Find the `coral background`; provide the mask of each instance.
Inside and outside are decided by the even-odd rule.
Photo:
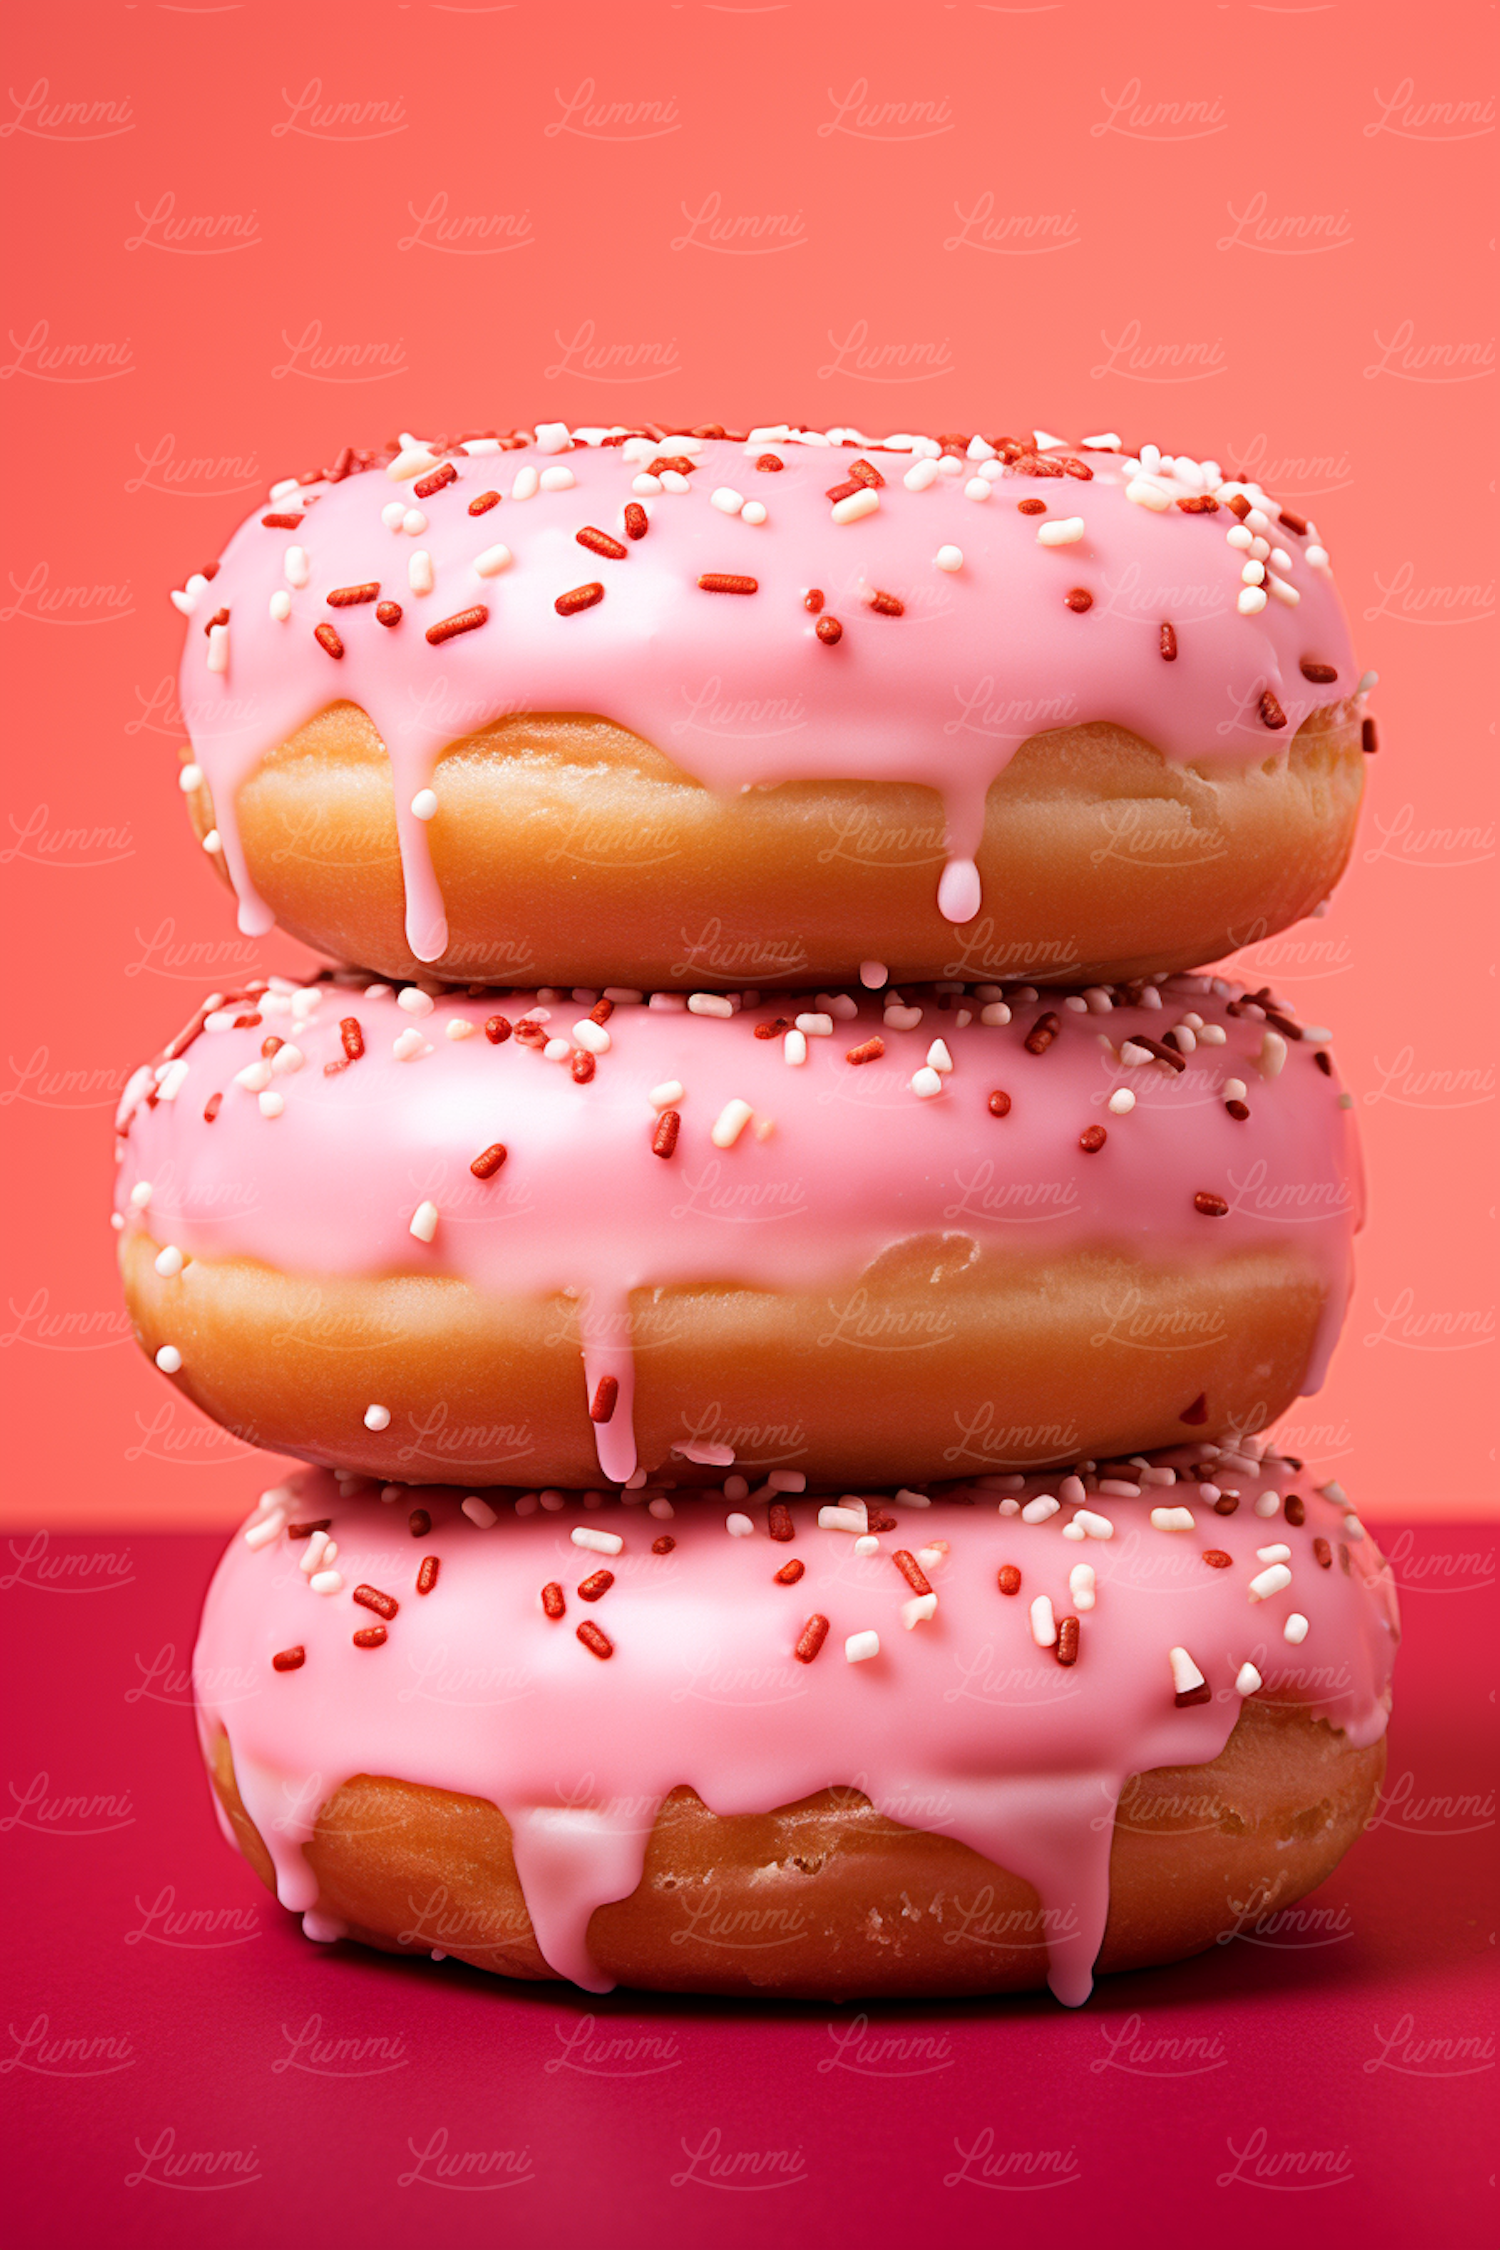
[[[12,202],[9,338],[0,355],[10,433],[0,610],[13,710],[0,827],[7,882],[6,1204],[12,1242],[0,1352],[11,1400],[5,1513],[50,1524],[227,1522],[256,1482],[247,1450],[199,1418],[136,1354],[114,1283],[108,1119],[118,1085],[214,985],[309,959],[286,940],[248,943],[191,839],[174,784],[179,620],[165,598],[279,477],[385,433],[561,418],[851,421],[864,428],[1103,427],[1247,468],[1321,526],[1367,666],[1382,734],[1354,865],[1328,913],[1238,959],[1334,1030],[1364,1132],[1374,1200],[1351,1317],[1328,1387],[1282,1425],[1293,1448],[1329,1461],[1368,1515],[1481,1514],[1495,1506],[1494,1013],[1488,921],[1495,855],[1494,404],[1492,11],[1478,6],[1154,6],[508,6],[94,5],[13,18],[0,151]]]

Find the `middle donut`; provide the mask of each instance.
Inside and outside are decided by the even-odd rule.
[[[1298,1393],[1317,1388],[1346,1306],[1362,1194],[1353,1124],[1321,1029],[1299,1026],[1272,999],[1202,976],[1068,994],[1020,986],[810,996],[467,993],[381,985],[342,972],[301,988],[279,983],[213,999],[124,1094],[116,1225],[138,1339],[192,1401],[257,1445],[397,1480],[588,1486],[727,1469],[796,1471],[811,1482],[919,1481],[1107,1456],[1267,1426]]]

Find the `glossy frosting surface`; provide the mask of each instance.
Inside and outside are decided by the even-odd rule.
[[[989,784],[1031,735],[1091,720],[1116,721],[1178,761],[1263,758],[1284,749],[1313,710],[1357,691],[1348,631],[1313,528],[1287,522],[1256,485],[1223,483],[1220,466],[1045,442],[990,481],[981,472],[999,465],[988,439],[948,454],[949,474],[932,462],[935,441],[906,437],[853,446],[807,431],[794,438],[571,442],[437,456],[415,446],[337,481],[316,480],[264,502],[230,539],[211,584],[199,578],[178,596],[191,612],[179,688],[195,757],[209,783],[243,929],[258,933],[271,915],[256,895],[236,831],[240,784],[269,752],[330,703],[347,699],[365,709],[389,751],[413,953],[434,960],[447,942],[423,821],[411,809],[444,747],[509,712],[597,713],[644,738],[700,783],[723,793],[796,779],[907,781],[941,794],[949,836],[939,903],[952,922],[969,922],[981,907],[973,862]],[[839,521],[831,495],[865,462],[883,481],[856,520]],[[1264,569],[1272,592],[1255,614],[1243,614],[1246,567]],[[693,462],[680,491],[646,474],[650,457]],[[479,607],[484,622],[432,645],[429,629]],[[383,625],[375,594],[352,606],[328,598],[352,588],[374,589],[400,621]],[[591,605],[559,614],[557,600],[582,587],[603,588]],[[750,594],[704,591],[705,574],[754,583]],[[415,486],[446,465],[454,481],[420,499]],[[1228,497],[1257,507],[1254,534],[1238,525]],[[817,633],[819,618],[837,617],[843,637],[830,647]],[[644,536],[628,536],[627,505],[646,511]],[[1269,692],[1286,718],[1270,732],[1261,700]],[[579,532],[600,533],[623,553],[601,555]],[[1320,685],[1303,677],[1304,658],[1332,668]],[[314,632],[334,628],[343,654],[331,657]],[[1229,542],[1257,535],[1267,563]],[[1082,525],[1082,536],[1048,546],[1060,525]],[[1175,661],[1162,661],[1162,626],[1175,633]],[[470,504],[490,492],[502,496],[476,518]]]
[[[1324,1045],[1275,1032],[1261,1008],[1221,981],[1176,976],[1117,1002],[1022,989],[850,997],[765,1000],[722,1015],[635,1001],[614,1005],[586,1083],[572,1074],[592,995],[474,997],[329,981],[231,999],[126,1088],[115,1207],[120,1223],[191,1259],[245,1258],[303,1276],[450,1275],[484,1291],[584,1299],[587,1391],[611,1373],[621,1385],[617,1413],[596,1428],[603,1476],[621,1484],[634,1472],[628,1303],[632,1290],[709,1282],[794,1291],[846,1284],[903,1241],[955,1236],[1008,1260],[1052,1259],[1077,1245],[1141,1259],[1204,1258],[1274,1245],[1292,1248],[1323,1287],[1323,1328],[1304,1388],[1317,1388],[1346,1307],[1364,1190],[1353,1120]],[[798,1014],[832,1029],[805,1036],[806,1061],[787,1061],[787,1034],[755,1035]],[[558,1060],[514,1032],[496,1046],[482,1028],[496,1015],[558,1043]],[[652,1153],[657,1117],[670,1106],[682,1120],[671,1159]],[[1132,1043],[1137,1037],[1193,1046],[1175,1068]],[[508,1152],[497,1173],[476,1179],[472,1160],[497,1142]],[[734,1103],[746,1118],[731,1146],[714,1143]],[[342,1025],[352,1018],[365,1051],[346,1062]],[[1055,1027],[1043,1052],[1027,1049],[1039,1023]],[[863,1064],[848,1059],[873,1038],[885,1051]],[[1235,1082],[1245,1091],[1243,1120],[1225,1105]],[[1195,1206],[1201,1193],[1225,1205],[1214,1217]],[[993,1093],[1011,1097],[1007,1115],[991,1114]],[[412,1231],[425,1205],[430,1240]]]
[[[368,1482],[310,1470],[270,1495],[224,1555],[208,1595],[194,1665],[202,1738],[228,1733],[242,1799],[274,1859],[281,1902],[302,1914],[316,1910],[316,1884],[302,1852],[322,1804],[353,1775],[387,1776],[492,1801],[507,1817],[530,1917],[547,1963],[590,1990],[604,1987],[586,1943],[593,1908],[634,1891],[657,1807],[675,1786],[691,1786],[715,1813],[767,1812],[829,1787],[857,1788],[894,1821],[955,1837],[1035,1886],[1048,1920],[1053,1991],[1071,2005],[1085,1999],[1107,1912],[1109,1843],[1116,1800],[1132,1773],[1213,1760],[1230,1737],[1253,1664],[1265,1699],[1303,1703],[1363,1746],[1383,1734],[1398,1620],[1391,1578],[1340,1493],[1279,1459],[1186,1447],[1156,1458],[1137,1497],[1035,1476],[945,1488],[925,1507],[871,1498],[897,1524],[859,1555],[852,1530],[817,1527],[817,1501],[792,1497],[793,1541],[772,1542],[764,1494],[728,1504],[707,1493],[672,1502],[538,1510],[534,1495],[483,1529],[460,1513],[461,1492],[391,1486],[383,1507]],[[315,1592],[285,1522],[328,1518],[337,1548],[331,1592]],[[1031,1602],[1078,1619],[1079,1658],[1067,1668],[1034,1636]],[[356,1648],[352,1634],[372,1621],[351,1590],[367,1582],[397,1600],[383,1647]],[[900,1614],[913,1592],[891,1556],[914,1551],[937,1598],[933,1614],[908,1628]],[[1209,1688],[1206,1701],[1177,1706],[1169,1650],[1185,1650]],[[1263,1548],[1286,1546],[1288,1582],[1252,1599]],[[810,1665],[791,1653],[811,1613],[829,1618],[829,1636]],[[575,1636],[585,1617],[607,1634],[614,1654],[601,1662]],[[589,1606],[574,1588],[603,1563],[615,1583]],[[579,1526],[624,1540],[614,1556],[573,1544]],[[568,1613],[550,1620],[538,1597],[548,1581],[564,1586]],[[1151,1509],[1186,1506],[1191,1528],[1153,1529]],[[1070,1576],[1081,1563],[1095,1572],[1094,1607],[1080,1603]],[[880,1653],[851,1663],[846,1637],[875,1632]],[[1038,1495],[1065,1496],[1044,1522],[1018,1514]],[[293,1645],[306,1650],[300,1670],[275,1672],[271,1656]],[[419,1565],[440,1563],[431,1595],[414,1592]],[[793,1555],[807,1567],[795,1586],[773,1575]],[[1004,1564],[1023,1574],[1016,1597],[997,1590]],[[431,1514],[427,1537],[407,1530],[414,1502]],[[1081,1501],[1094,1530],[1065,1536]],[[1301,1524],[1283,1512],[1288,1493],[1303,1501]],[[1307,1621],[1300,1643],[1285,1636],[1291,1618]],[[340,1934],[314,1914],[310,1935]]]

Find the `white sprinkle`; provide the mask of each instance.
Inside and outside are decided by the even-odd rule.
[[[1287,1060],[1287,1042],[1281,1034],[1269,1028],[1264,1034],[1260,1051],[1257,1057],[1257,1066],[1266,1078],[1274,1078],[1279,1075]]]
[[[271,1067],[269,1060],[259,1059],[234,1074],[234,1082],[249,1092],[258,1093],[270,1085]]]
[[[573,1051],[571,1043],[559,1035],[547,1040],[541,1050],[543,1059],[559,1064],[568,1061]]]
[[[605,1027],[585,1017],[573,1025],[573,1035],[579,1046],[596,1055],[608,1054],[612,1045],[611,1037]]]
[[[283,560],[284,574],[292,588],[304,589],[310,579],[310,562],[305,549],[299,545],[292,545],[286,549]]]
[[[227,671],[229,656],[229,628],[227,624],[216,624],[210,627],[207,657],[207,668],[211,673],[222,674]]]
[[[1151,1510],[1150,1521],[1153,1528],[1165,1532],[1192,1531],[1195,1526],[1195,1519],[1191,1510],[1181,1507],[1156,1507]]]
[[[685,1098],[685,1089],[681,1081],[674,1080],[663,1083],[652,1089],[648,1098],[652,1106],[658,1111],[675,1106]]]
[[[270,1059],[272,1075],[294,1075],[305,1066],[305,1057],[301,1049],[291,1042],[284,1042]]]
[[[745,507],[745,496],[728,486],[716,488],[710,495],[710,505],[718,511],[730,516],[737,516]]]
[[[1173,1647],[1168,1653],[1174,1689],[1177,1694],[1186,1694],[1205,1685],[1204,1676],[1186,1650],[1180,1647]]]
[[[559,421],[551,423],[538,423],[535,434],[537,450],[543,453],[554,454],[569,450],[571,446],[571,436],[567,423]]]
[[[134,1209],[145,1210],[149,1205],[153,1191],[152,1183],[145,1181],[139,1181],[131,1189],[129,1200]]]
[[[409,1231],[412,1236],[419,1240],[430,1244],[434,1239],[438,1224],[439,1214],[437,1206],[431,1200],[424,1200],[417,1208],[410,1222]]]
[[[398,499],[386,504],[381,511],[381,520],[385,527],[393,532],[399,531],[407,512],[405,504]]]
[[[409,557],[407,574],[410,589],[414,594],[425,595],[431,592],[434,584],[434,575],[431,554],[426,550],[418,549]]]
[[[880,1541],[875,1535],[865,1534],[856,1538],[853,1551],[862,1558],[870,1557],[880,1552]]]
[[[767,1482],[773,1491],[784,1493],[803,1493],[806,1488],[806,1477],[804,1472],[785,1470],[774,1470],[768,1473]]]
[[[434,998],[416,985],[408,985],[401,988],[397,996],[397,1004],[405,1012],[417,1018],[425,1017],[433,1012],[435,1005]]]
[[[158,1254],[154,1262],[154,1270],[161,1278],[173,1278],[182,1272],[185,1262],[183,1252],[176,1245],[167,1245]]]
[[[794,1028],[805,1037],[832,1037],[834,1028],[834,1019],[830,1014],[814,1011],[800,1013],[794,1020]]]
[[[1166,512],[1171,506],[1171,495],[1159,484],[1145,477],[1136,477],[1125,487],[1125,495],[1127,499],[1154,512]]]
[[[658,495],[662,489],[661,481],[657,476],[642,471],[632,479],[632,492],[639,497],[649,497]]]
[[[336,1569],[327,1569],[312,1574],[309,1580],[310,1590],[321,1596],[330,1597],[342,1591],[344,1582],[341,1574]]]
[[[1299,1645],[1306,1639],[1309,1629],[1309,1619],[1300,1613],[1293,1612],[1287,1618],[1283,1627],[1283,1637],[1288,1643]]]
[[[1048,1520],[1060,1510],[1061,1502],[1053,1496],[1040,1495],[1025,1504],[1021,1510],[1022,1520],[1031,1523],[1040,1523]]]
[[[1092,1610],[1096,1603],[1096,1573],[1093,1565],[1081,1562],[1073,1566],[1069,1576],[1070,1595],[1076,1608],[1081,1611]]]
[[[939,548],[934,558],[935,565],[939,570],[949,573],[955,573],[963,569],[964,559],[962,550],[954,545],[945,545]],[[990,488],[985,484],[983,490],[987,497]]]
[[[179,1372],[183,1364],[181,1353],[175,1345],[165,1344],[155,1353],[155,1365],[163,1372],[169,1375]]]
[[[924,1570],[930,1573],[946,1562],[949,1551],[948,1543],[942,1540],[938,1540],[917,1550],[916,1560]]]
[[[257,1098],[260,1112],[266,1119],[274,1119],[283,1114],[285,1104],[283,1095],[279,1091],[269,1090],[260,1093]]]
[[[817,1520],[819,1528],[851,1532],[862,1537],[867,1531],[868,1515],[864,1503],[852,1504],[847,1500],[842,1504],[820,1506]]]
[[[1080,1508],[1072,1520],[1075,1525],[1079,1526],[1086,1537],[1102,1540],[1113,1539],[1115,1527],[1113,1521],[1091,1510]]]
[[[909,1631],[919,1623],[930,1619],[937,1610],[937,1596],[933,1591],[923,1595],[915,1596],[901,1604],[899,1612],[903,1626]]]
[[[730,1536],[740,1538],[752,1536],[755,1529],[754,1520],[742,1513],[731,1513],[726,1519],[726,1529]]]
[[[539,481],[542,492],[556,492],[572,489],[576,484],[576,479],[572,469],[559,465],[542,470]]]
[[[936,461],[930,458],[924,458],[916,462],[903,476],[903,486],[914,492],[925,490],[936,481],[939,473]]]
[[[1035,1598],[1030,1605],[1030,1628],[1035,1645],[1044,1648],[1056,1645],[1057,1633],[1052,1602],[1048,1596],[1042,1595]]]
[[[455,1016],[448,1019],[445,1028],[445,1035],[448,1040],[456,1042],[464,1040],[475,1035],[476,1026],[467,1019]]]
[[[934,1099],[943,1092],[943,1078],[936,1069],[929,1065],[921,1068],[914,1074],[910,1082],[912,1091],[922,1100]]]
[[[517,472],[513,485],[511,497],[517,501],[527,500],[537,493],[540,481],[539,473],[534,466],[526,465]]]
[[[740,1098],[735,1098],[725,1105],[711,1130],[710,1138],[714,1146],[721,1149],[728,1149],[734,1145],[753,1114],[751,1105]]]
[[[286,1521],[285,1514],[278,1508],[253,1520],[243,1535],[245,1544],[255,1550],[271,1543],[280,1535]]]
[[[943,1074],[951,1073],[954,1067],[953,1060],[945,1041],[940,1038],[933,1041],[929,1048],[926,1060],[929,1068]]]
[[[750,1488],[748,1479],[739,1473],[727,1476],[724,1482],[723,1491],[726,1500],[737,1501],[745,1499],[748,1495]]]
[[[1116,1115],[1128,1114],[1136,1105],[1136,1096],[1129,1088],[1118,1088],[1111,1094],[1107,1105],[1110,1112]]]
[[[1291,1571],[1283,1564],[1278,1563],[1267,1568],[1250,1581],[1248,1589],[1249,1599],[1254,1602],[1266,1599],[1290,1585],[1292,1581]]]
[[[1259,1690],[1263,1684],[1262,1677],[1254,1665],[1247,1661],[1242,1665],[1235,1678],[1234,1685],[1237,1693],[1243,1697],[1251,1696]]]
[[[981,1009],[980,1020],[982,1025],[990,1027],[1002,1026],[1011,1022],[1011,1011],[1008,1005],[1002,1001],[988,1003]]]
[[[806,1063],[808,1051],[806,1035],[800,1030],[794,1028],[785,1034],[783,1040],[783,1054],[785,1062],[792,1067],[798,1067]]]
[[[987,502],[991,496],[993,488],[992,480],[981,474],[969,479],[964,486],[965,497],[972,502],[979,503]]]
[[[1290,1563],[1293,1553],[1287,1544],[1277,1544],[1257,1549],[1257,1557],[1263,1564]]]
[[[486,1529],[493,1527],[498,1518],[494,1509],[478,1495],[470,1495],[461,1502],[461,1513],[479,1528]]]
[[[877,511],[880,505],[878,491],[871,487],[862,487],[858,491],[833,504],[831,512],[832,520],[838,524],[851,523]]]
[[[878,1633],[872,1630],[867,1630],[850,1635],[845,1641],[844,1648],[846,1660],[852,1664],[872,1659],[880,1654],[880,1642]]]
[[[595,1529],[591,1526],[575,1526],[570,1533],[571,1542],[578,1547],[614,1557],[623,1551],[624,1541],[620,1535]]]
[[[674,1505],[664,1496],[659,1495],[647,1502],[647,1513],[656,1520],[671,1520],[675,1515]]]
[[[1236,607],[1240,614],[1248,616],[1257,614],[1266,607],[1267,597],[1263,589],[1258,586],[1243,586],[1237,597]]]
[[[285,622],[291,615],[292,604],[290,594],[284,589],[278,589],[271,594],[269,602],[269,613],[274,621]]]
[[[487,548],[474,558],[472,567],[476,575],[485,578],[496,576],[510,567],[514,558],[508,547],[500,542]]]
[[[418,536],[428,528],[428,519],[421,509],[412,508],[405,511],[402,518],[401,529],[404,534],[410,536]]]
[[[1255,1516],[1262,1518],[1274,1518],[1280,1511],[1280,1495],[1273,1490],[1259,1495],[1253,1504]]]
[[[1077,542],[1083,539],[1086,533],[1086,522],[1081,516],[1044,523],[1039,527],[1036,535],[1037,543],[1047,547],[1060,546]]]
[[[402,449],[386,469],[387,477],[393,481],[410,481],[436,465],[436,458],[425,445],[415,441],[409,444],[403,441]]]
[[[379,1404],[373,1404],[367,1407],[364,1416],[364,1426],[374,1432],[384,1431],[390,1425],[391,1417],[389,1409]]]
[[[392,1050],[394,1058],[401,1061],[416,1059],[432,1051],[429,1044],[415,1026],[411,1026],[401,1032],[394,1041]]]
[[[725,996],[709,993],[693,993],[688,996],[686,1005],[689,1013],[726,1019],[732,1017],[736,1012],[733,1002]]]

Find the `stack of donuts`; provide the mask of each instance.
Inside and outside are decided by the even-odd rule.
[[[196,1649],[199,1732],[222,1828],[308,1933],[575,1984],[847,1999],[1028,1989],[1081,2002],[1095,1973],[1174,1960],[1232,1936],[1325,1879],[1366,1819],[1380,1783],[1397,1619],[1388,1573],[1341,1488],[1268,1434],[1322,1379],[1347,1306],[1363,1177],[1331,1030],[1202,966],[1322,908],[1347,859],[1374,728],[1317,528],[1225,465],[1095,436],[547,425],[393,444],[284,481],[172,599],[187,620],[181,784],[196,833],[253,936],[280,924],[331,965],[215,992],[122,1093],[115,1226],[135,1333],[167,1381],[245,1440],[309,1466],[269,1485],[217,1569]]]

